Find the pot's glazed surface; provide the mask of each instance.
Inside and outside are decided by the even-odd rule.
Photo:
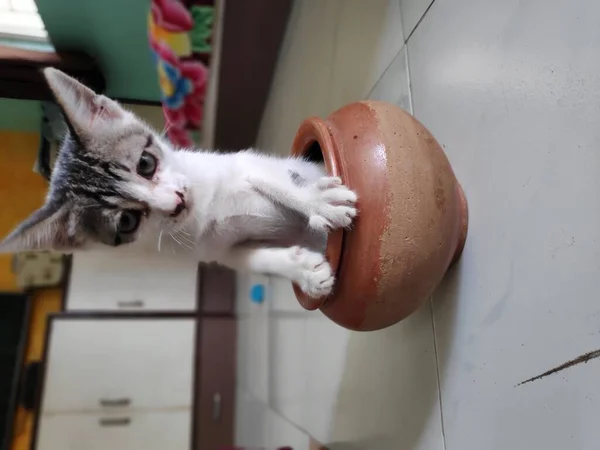
[[[310,118],[301,125],[293,145],[293,154],[314,156],[319,147],[329,173],[340,176],[346,185],[357,193],[359,214],[351,230],[332,232],[328,240],[327,257],[335,271],[337,279],[333,294],[326,299],[311,299],[295,288],[299,302],[307,309],[319,308],[333,321],[349,329],[366,331],[384,328],[401,320],[416,310],[438,285],[451,263],[459,257],[466,238],[468,217],[466,200],[443,151],[431,134],[414,118],[396,106],[387,103],[366,101],[350,104],[335,112],[325,120]]]

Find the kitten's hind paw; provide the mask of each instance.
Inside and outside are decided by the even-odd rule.
[[[304,292],[310,297],[317,298],[329,295],[331,293],[335,280],[330,265],[322,254],[300,247],[290,247],[291,256],[296,264],[296,272],[293,280],[300,288]]]
[[[354,192],[342,184],[342,180],[338,177],[321,177],[311,188],[313,192],[309,218],[309,226],[314,230],[327,232],[334,229],[349,227],[357,214],[356,204],[357,196]]]

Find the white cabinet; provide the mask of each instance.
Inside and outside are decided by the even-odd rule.
[[[102,406],[123,405],[136,409],[143,408],[191,408],[196,323],[193,319],[121,319],[54,319],[50,336],[43,404],[43,413],[53,413],[63,411],[88,411]]]
[[[117,251],[111,252],[83,252],[74,255],[65,310],[75,311],[194,311],[197,305],[198,265],[195,261],[156,255],[138,255]]]
[[[43,387],[36,444],[37,450],[153,450],[188,450],[190,446],[196,352],[196,319],[190,316],[176,317],[118,317],[86,317],[66,315],[52,318],[47,346],[45,378]]]
[[[96,413],[90,414],[70,414],[42,416],[40,419],[37,443],[37,450],[190,450],[191,418],[189,411],[173,411],[171,412],[152,412],[148,413],[132,412],[124,414],[110,415]]]

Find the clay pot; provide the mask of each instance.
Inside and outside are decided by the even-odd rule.
[[[342,177],[343,182],[357,193],[359,214],[351,230],[337,230],[328,235],[327,257],[337,277],[333,293],[327,298],[309,298],[294,286],[298,301],[308,310],[319,309],[335,323],[350,329],[364,331],[381,329],[400,321],[416,310],[432,293],[451,264],[459,258],[466,240],[468,215],[466,199],[446,156],[438,143],[423,125],[401,109],[389,103],[366,101],[350,104],[335,112],[325,120],[311,117],[302,123],[294,141],[292,153],[317,161],[323,161],[329,174]]]

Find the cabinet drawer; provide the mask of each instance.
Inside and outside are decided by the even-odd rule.
[[[194,262],[153,255],[144,256],[114,253],[96,252],[74,254],[66,304],[66,309],[72,311],[179,311],[194,311],[197,305],[198,265]]]
[[[196,321],[192,318],[81,318],[64,316],[54,318],[51,323],[46,364],[46,372],[41,409],[43,414],[62,412],[106,411],[117,412],[130,408],[191,408],[194,370]]]
[[[38,431],[36,441],[36,450],[189,450],[191,441],[191,410],[181,411],[155,412],[112,415],[90,414],[75,414],[43,415],[39,418]]]

